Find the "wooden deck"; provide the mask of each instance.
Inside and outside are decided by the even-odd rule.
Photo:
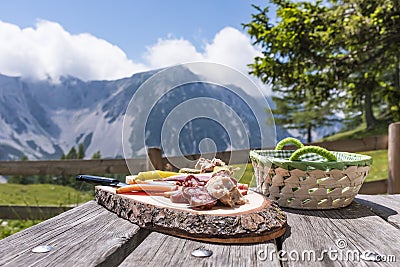
[[[335,210],[312,211],[285,209],[288,219],[289,228],[283,237],[268,242],[246,245],[230,245],[206,243],[180,238],[143,229],[121,218],[92,201],[88,202],[32,227],[0,241],[0,266],[204,266],[397,266],[400,261],[400,195],[359,195],[349,207]],[[202,246],[211,250],[213,255],[207,258],[196,258],[191,255],[192,250]],[[46,253],[34,253],[31,249],[48,244],[53,249]],[[382,261],[375,262],[364,259],[367,255],[371,259],[379,259]]]

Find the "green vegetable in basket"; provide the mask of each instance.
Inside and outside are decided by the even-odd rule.
[[[282,150],[286,144],[294,144],[297,148],[301,148],[305,146],[298,140],[298,139],[290,137],[287,138],[283,139],[276,145],[275,151],[276,150]]]
[[[335,155],[329,151],[321,147],[317,146],[305,146],[297,150],[293,153],[289,159],[289,160],[294,161],[299,160],[300,156],[305,155],[303,154],[315,153],[325,158],[329,161],[337,161],[337,159]]]

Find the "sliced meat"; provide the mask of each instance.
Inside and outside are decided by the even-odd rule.
[[[206,184],[211,177],[211,174],[197,174],[193,175],[183,174],[182,175],[178,175],[169,177],[162,179],[162,181],[171,181],[175,182],[175,184],[179,185],[183,185],[183,184],[188,176],[194,176],[198,180],[204,184]]]
[[[219,170],[212,174],[212,178],[214,176],[227,176],[231,177],[233,173],[230,169],[224,169],[226,168]]]
[[[213,173],[211,177],[218,176],[223,176],[230,177],[230,178],[235,185],[239,184],[238,183],[237,181],[233,176],[232,178],[233,172],[231,169],[222,169],[218,171],[214,173]]]
[[[228,206],[233,207],[237,205],[243,205],[247,203],[248,201],[244,198],[243,197],[242,193],[239,191],[237,187],[234,187],[234,188],[221,198],[219,200],[223,203]],[[247,195],[247,190],[246,193]]]
[[[184,197],[182,190],[177,190],[179,191],[175,191],[170,197],[171,202],[174,203],[186,203],[186,204],[190,202]]]
[[[212,163],[213,164],[216,166],[224,166],[226,165],[225,162],[224,163],[221,159],[213,158]]]
[[[214,176],[208,182],[205,187],[209,194],[213,197],[217,199],[225,205],[232,207],[245,204],[247,202],[240,192],[235,184],[229,176]]]
[[[239,190],[248,190],[249,188],[248,184],[246,184],[238,183],[237,186]]]
[[[206,210],[210,209],[216,205],[217,204],[217,200],[209,194],[207,190],[203,187],[185,187],[181,190],[183,190],[183,196],[188,200],[189,204],[192,208]]]
[[[193,175],[188,175],[185,179],[183,183],[182,184],[183,187],[195,187],[204,186],[207,182],[208,181],[202,180],[201,180],[197,177]]]
[[[200,158],[197,162],[195,166],[195,169],[200,169],[201,171],[201,173],[209,172],[213,172],[215,166],[225,166],[225,164],[222,160],[218,159],[215,158],[211,160],[203,158]]]

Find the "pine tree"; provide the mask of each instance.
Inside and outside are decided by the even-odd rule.
[[[100,151],[95,152],[92,156],[92,159],[101,159],[101,155]]]
[[[358,108],[363,116],[368,128],[373,128],[377,123],[375,112],[381,117],[387,114],[389,119],[400,119],[400,60],[398,55],[400,40],[398,25],[400,25],[400,0],[340,0],[316,1],[270,0],[276,7],[276,16],[271,16],[268,7],[263,9],[255,6],[257,12],[252,15],[252,21],[244,25],[256,45],[262,49],[262,55],[254,58],[250,73],[260,78],[263,82],[272,84],[272,89],[281,98],[289,98],[287,109],[292,109],[294,104],[305,111],[304,119],[311,115],[307,111],[309,107],[321,107],[346,97],[345,103],[352,108]],[[312,116],[314,121],[328,113],[323,112],[318,116]],[[309,131],[304,127],[301,131]],[[331,106],[332,111],[337,107]]]
[[[78,152],[77,157],[78,155],[78,159],[84,159],[85,155],[85,149],[83,143],[80,143],[78,148]]]
[[[318,128],[332,125],[332,123],[339,120],[339,118],[335,116],[335,109],[331,108],[336,106],[335,103],[330,103],[327,101],[313,102],[306,98],[299,98],[295,96],[286,95],[285,98],[273,97],[274,103],[276,104],[276,108],[272,110],[276,124],[284,126],[287,129],[297,129],[304,139],[305,138],[308,143],[312,143],[312,131]]]
[[[78,155],[76,150],[75,147],[72,147],[66,156],[65,159],[78,159]]]

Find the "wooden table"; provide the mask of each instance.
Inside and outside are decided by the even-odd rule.
[[[349,207],[337,210],[311,211],[285,209],[288,219],[288,229],[283,237],[263,243],[243,245],[210,244],[176,237],[146,230],[118,217],[95,202],[91,201],[7,238],[0,240],[0,266],[268,266],[400,266],[400,195],[359,195]],[[206,258],[198,258],[191,256],[191,251],[202,246],[213,251],[213,256]],[[52,249],[46,253],[34,253],[31,249],[48,244]],[[363,260],[363,256],[378,259],[382,260],[378,262]]]

